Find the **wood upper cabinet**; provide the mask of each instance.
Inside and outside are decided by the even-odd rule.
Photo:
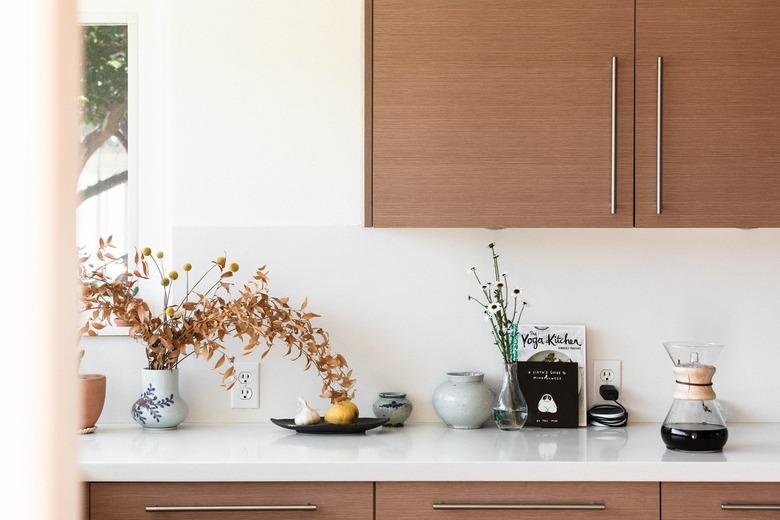
[[[780,36],[780,2],[771,0],[636,0],[636,225],[644,227],[759,227],[780,226]],[[662,66],[660,215],[657,212],[657,108],[658,86],[657,62],[659,55],[663,60]]]
[[[633,68],[634,4],[632,0],[482,0],[372,0],[367,11],[367,151],[367,224],[384,227],[617,227],[633,225]],[[615,209],[612,213],[612,131],[613,55],[616,59],[615,170]]]

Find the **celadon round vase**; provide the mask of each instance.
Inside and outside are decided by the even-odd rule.
[[[449,372],[447,376],[447,380],[436,388],[433,395],[433,405],[437,414],[448,427],[455,429],[479,429],[492,415],[492,411],[495,394],[484,381],[484,374],[480,372]]]
[[[135,422],[147,430],[171,430],[176,428],[186,419],[189,410],[188,406],[179,393],[179,370],[163,370],[143,369],[142,374],[142,393],[138,400],[134,403],[131,409],[131,416]]]

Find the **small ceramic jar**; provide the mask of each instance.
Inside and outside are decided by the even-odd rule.
[[[456,429],[472,429],[481,428],[483,424],[492,414],[492,407],[495,395],[488,385],[484,381],[484,374],[479,372],[452,372],[447,374],[448,379],[435,390],[433,396],[433,405],[436,412],[442,420],[448,427]]]
[[[398,427],[403,426],[404,421],[409,417],[412,411],[412,404],[406,397],[406,393],[394,392],[382,392],[373,404],[373,412],[377,418],[387,418],[388,422],[383,426],[394,427]]]

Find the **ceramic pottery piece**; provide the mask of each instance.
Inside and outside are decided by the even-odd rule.
[[[437,414],[448,427],[456,429],[472,429],[481,428],[484,422],[491,417],[495,394],[484,381],[484,374],[479,372],[452,372],[447,374],[448,379],[435,390],[433,396],[433,405]]]
[[[369,430],[383,425],[388,420],[384,418],[358,418],[355,423],[345,424],[333,424],[322,421],[316,424],[306,425],[296,425],[294,419],[273,419],[272,417],[271,422],[276,425],[286,429],[293,430],[298,433],[317,434],[362,434]]]
[[[377,418],[387,418],[388,422],[383,426],[390,427],[398,427],[403,426],[404,421],[409,417],[412,411],[412,403],[406,398],[406,394],[398,392],[381,392],[379,397],[373,404],[373,412]]]
[[[81,411],[79,425],[79,429],[83,430],[94,427],[102,412],[105,400],[106,388],[106,376],[101,374],[83,374],[79,376],[79,381],[81,397]]]
[[[179,375],[178,370],[157,370],[143,369],[142,374],[142,393],[138,400],[132,405],[131,413],[133,420],[145,429],[152,430],[169,430],[174,429],[186,419],[189,410],[187,405],[179,394]]]

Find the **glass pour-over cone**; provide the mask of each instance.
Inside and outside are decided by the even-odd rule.
[[[722,449],[728,437],[728,433],[712,384],[712,379],[716,369],[714,364],[724,345],[709,343],[681,342],[669,342],[663,343],[673,363],[676,383],[673,402],[661,429],[662,437],[668,449],[691,451],[718,451]]]

